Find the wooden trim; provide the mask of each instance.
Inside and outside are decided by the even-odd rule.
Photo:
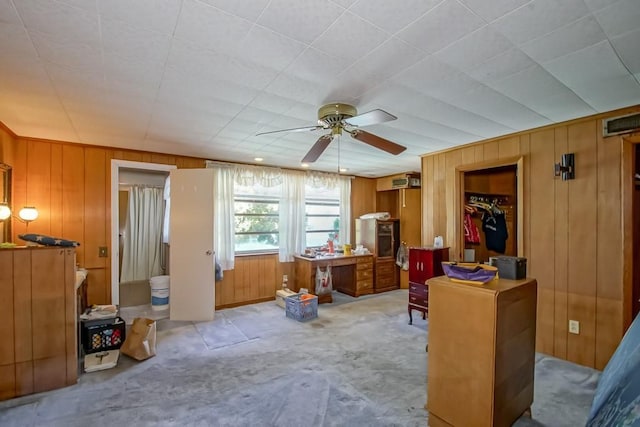
[[[623,272],[622,276],[623,280],[623,322],[622,327],[625,332],[632,322],[633,301],[633,273],[634,245],[633,238],[627,237],[632,235],[631,231],[634,223],[633,216],[633,195],[635,191],[634,183],[635,163],[635,144],[640,143],[640,134],[633,134],[628,136],[620,138],[622,144],[621,165],[622,172],[621,187],[621,199],[622,220],[621,229],[623,245]]]
[[[275,295],[275,293],[273,297],[264,297],[252,300],[243,301],[220,305],[215,307],[216,310],[218,310],[237,307],[247,305],[265,302],[272,301],[276,300]]]
[[[454,257],[463,260],[462,251],[465,246],[463,228],[462,224],[463,218],[465,192],[464,183],[464,174],[467,172],[506,166],[516,166],[517,188],[516,187],[517,209],[517,214],[516,218],[517,224],[517,252],[518,256],[524,256],[525,252],[524,237],[524,178],[524,156],[517,156],[505,158],[478,162],[455,167],[454,189],[458,195],[454,200],[455,205],[453,211],[456,216],[454,236],[457,237],[451,251]]]

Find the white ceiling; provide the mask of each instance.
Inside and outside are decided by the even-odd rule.
[[[640,103],[640,0],[134,0],[0,0],[0,120],[18,135],[250,163],[262,156],[265,164],[299,168],[300,161],[323,131],[255,136],[257,132],[316,125],[318,107],[329,102],[351,103],[362,113],[379,107],[399,117],[395,121],[367,127],[367,131],[408,147],[401,155],[393,156],[345,136],[334,142],[311,168],[336,172],[338,164],[358,176],[381,176],[420,168],[419,155],[458,145]]]

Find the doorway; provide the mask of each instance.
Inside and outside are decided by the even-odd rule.
[[[523,256],[524,248],[522,236],[523,228],[523,185],[521,177],[523,162],[523,157],[462,166],[457,169],[458,177],[456,184],[459,196],[459,226],[461,232],[456,234],[459,238],[457,255],[459,259],[470,262],[489,262],[489,258],[502,255],[513,256]]]
[[[121,190],[126,190],[128,186],[135,184],[157,186],[160,179],[164,182],[164,177],[168,176],[170,170],[176,169],[176,165],[171,165],[137,162],[113,159],[111,163],[111,278],[111,286],[112,304],[121,305],[120,279],[122,246],[121,247],[122,217],[122,205],[127,199],[122,198]],[[133,292],[132,298],[142,298],[149,287],[146,281],[139,286],[139,292]]]

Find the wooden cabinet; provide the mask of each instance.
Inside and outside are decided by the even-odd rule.
[[[395,263],[396,255],[400,243],[399,236],[399,221],[396,219],[382,220],[372,219],[356,219],[356,231],[355,229],[356,244],[362,245],[370,251],[374,257],[374,266],[373,291],[377,293],[392,290],[398,288],[398,269]]]
[[[75,250],[70,248],[27,247],[23,248],[0,249],[0,331],[4,341],[0,349],[0,399],[7,399],[18,396],[54,389],[77,383],[77,357],[75,267]]]
[[[482,285],[463,284],[450,281],[445,275],[429,279],[429,313],[427,403],[430,425],[455,426],[511,426],[514,421],[529,409],[533,401],[535,352],[537,283],[535,279],[509,280],[501,279]]]
[[[439,276],[444,275],[441,263],[449,260],[449,248],[415,247],[409,248],[409,299],[408,304],[409,324],[412,324],[412,310],[422,311],[424,319],[428,312],[429,290],[426,281],[435,276]]]
[[[347,288],[340,291],[351,295],[357,297],[359,296],[373,293],[373,256],[369,255],[366,255],[357,257],[356,272],[356,285],[355,290],[351,294]]]

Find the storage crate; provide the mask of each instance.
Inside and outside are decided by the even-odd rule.
[[[312,298],[301,300],[302,294],[294,294],[296,295],[289,296],[285,298],[285,312],[287,317],[300,321],[305,321],[313,319],[317,317],[318,309],[318,297],[310,294]]]
[[[84,352],[87,354],[115,349],[119,349],[123,343],[126,337],[126,323],[120,316],[115,318],[86,321],[82,321],[82,341]]]

